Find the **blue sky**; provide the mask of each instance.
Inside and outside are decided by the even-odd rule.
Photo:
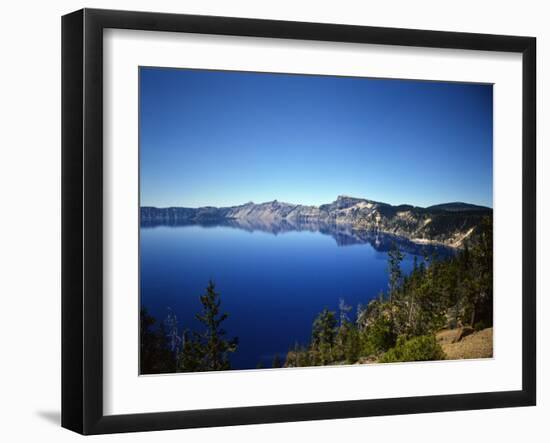
[[[491,85],[337,77],[152,68],[141,67],[140,72],[140,190],[141,206],[224,206],[273,200],[316,205],[331,202],[339,195],[345,194],[395,204],[407,203],[422,206],[455,201],[460,201],[492,207],[492,160],[493,94]]]

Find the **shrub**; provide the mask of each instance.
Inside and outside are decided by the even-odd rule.
[[[476,331],[480,331],[487,328],[488,327],[485,321],[481,320],[482,321],[478,321],[474,326],[474,330]]]
[[[377,317],[375,317],[363,333],[362,342],[362,354],[367,356],[370,355],[375,355],[388,350],[395,345],[395,334],[394,334],[391,321],[383,313]]]
[[[424,336],[420,336],[407,340],[403,336],[398,338],[396,346],[387,351],[380,359],[379,361],[383,363],[396,362],[421,361],[436,360],[441,360],[445,359],[445,355],[440,345],[438,344],[434,335],[426,335]]]
[[[336,361],[344,361],[349,364],[352,364],[358,361],[361,352],[360,345],[361,347],[359,332],[356,326],[352,322],[345,321],[339,328],[336,338],[335,353],[335,357]]]

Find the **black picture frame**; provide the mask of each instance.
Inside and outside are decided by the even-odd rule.
[[[311,23],[173,14],[83,9],[64,16],[62,20],[62,426],[83,434],[95,434],[340,418],[525,406],[536,405],[536,117],[536,38],[524,37]],[[522,119],[523,181],[522,240],[522,390],[493,392],[299,404],[290,404],[106,416],[103,412],[103,344],[102,339],[103,307],[102,290],[103,242],[103,165],[103,30],[109,28],[326,41],[522,53],[523,76]]]

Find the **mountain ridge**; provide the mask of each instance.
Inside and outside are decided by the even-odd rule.
[[[161,224],[184,224],[213,222],[227,220],[258,220],[272,223],[285,220],[292,222],[314,222],[326,224],[346,225],[358,230],[381,232],[403,237],[418,243],[435,243],[458,248],[463,246],[469,239],[475,236],[483,217],[493,217],[491,208],[459,202],[445,203],[424,208],[407,204],[395,205],[362,198],[340,195],[335,201],[317,206],[287,203],[276,200],[260,203],[249,202],[241,205],[222,207],[207,206],[198,208],[172,207],[161,208],[146,206],[140,208],[141,222]]]

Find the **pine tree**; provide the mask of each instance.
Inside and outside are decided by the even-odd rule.
[[[273,358],[272,365],[273,368],[281,368],[283,364],[281,359],[278,353],[276,353]]]
[[[173,311],[169,307],[167,316],[164,322],[165,328],[170,350],[176,355],[178,354],[181,343],[181,339],[178,332],[178,324],[177,317]]]
[[[470,323],[472,327],[480,320],[488,325],[492,324],[493,316],[493,232],[492,221],[488,216],[482,220],[479,239],[472,249],[471,253],[473,265],[473,286],[470,295],[469,300],[471,307]]]
[[[333,362],[333,349],[335,342],[337,331],[337,322],[335,313],[333,311],[329,311],[325,308],[314,321],[312,335],[312,347],[318,352],[320,359],[319,363],[324,365]]]
[[[392,247],[388,253],[388,271],[389,275],[388,292],[390,305],[392,303],[402,282],[402,278],[401,263],[404,257],[404,256],[399,249],[395,243],[393,243]]]
[[[397,298],[398,292],[401,288],[403,281],[403,277],[401,269],[401,263],[404,257],[397,245],[394,242],[388,254],[388,272],[389,276],[388,287],[388,291],[390,315],[390,327],[392,334],[396,334],[400,333],[398,326],[404,322],[396,320],[396,315],[402,314]]]
[[[340,327],[346,323],[349,322],[349,313],[352,309],[352,307],[351,306],[346,304],[344,299],[340,297],[339,302],[339,306],[340,320],[339,318],[340,323]]]
[[[155,319],[149,315],[146,309],[142,308],[140,311],[140,374],[149,374],[154,373],[156,344],[156,335],[151,329],[155,322]]]
[[[185,330],[182,335],[182,343],[181,350],[178,357],[178,372],[194,372],[202,370],[201,363],[202,365],[202,352],[199,343],[193,339],[189,331]]]
[[[147,309],[143,308],[140,311],[140,374],[154,374],[174,372],[176,369],[176,364],[174,356],[170,349],[166,331],[162,322],[157,329],[152,328],[157,322],[155,318],[148,314]]]
[[[206,291],[200,298],[202,309],[201,313],[196,315],[197,319],[206,326],[206,331],[201,334],[196,334],[197,340],[196,350],[201,357],[201,369],[207,371],[225,370],[230,368],[230,364],[228,354],[236,351],[239,339],[235,338],[228,340],[225,339],[226,331],[220,326],[227,318],[229,314],[220,312],[220,306],[221,302],[219,293],[215,292],[215,285],[213,281],[209,281]]]

